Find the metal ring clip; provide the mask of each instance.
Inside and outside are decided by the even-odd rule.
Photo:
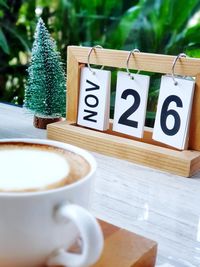
[[[103,49],[103,47],[99,45],[95,45],[97,46],[92,47],[89,52],[88,55],[87,60],[87,64],[90,71],[95,75],[95,71],[93,70],[92,69],[90,65],[90,57],[93,50],[94,50],[94,53],[96,48],[100,48]],[[100,68],[102,69],[105,67],[103,66]]]
[[[131,55],[135,56],[134,55],[135,52],[139,53],[141,52],[137,49],[132,49],[134,50],[131,50],[127,58],[126,65],[126,70],[131,79],[135,79],[134,78],[133,74],[129,71],[129,63]],[[139,69],[136,74],[137,74],[141,71]]]

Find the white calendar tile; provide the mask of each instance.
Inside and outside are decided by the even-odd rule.
[[[78,119],[77,123],[80,125],[95,129],[102,130],[107,130],[109,126],[109,117],[110,95],[110,90],[111,72],[106,70],[94,69],[95,75],[87,67],[81,68],[80,87],[79,106],[78,115]]]
[[[153,139],[174,147],[180,149],[184,149],[187,147],[188,135],[188,131],[190,120],[191,111],[193,99],[195,81],[191,79],[192,80],[187,80],[183,78],[175,78],[178,84],[174,86],[174,82],[171,76],[162,76],[159,96],[156,116],[154,128],[153,133]]]
[[[116,91],[115,108],[114,115],[113,130],[122,133],[140,138],[143,136],[144,127],[148,94],[149,85],[150,77],[146,75],[134,74],[134,79],[131,79],[127,72],[123,72],[119,71],[117,77],[117,84]]]

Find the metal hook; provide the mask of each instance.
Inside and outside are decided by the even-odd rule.
[[[181,57],[186,57],[188,56],[184,53],[181,53],[177,55],[173,62],[172,67],[172,75],[171,73],[172,77],[172,78],[174,82],[175,87],[178,83],[175,79],[175,75],[174,71],[177,60]]]
[[[87,60],[87,64],[89,69],[92,73],[94,75],[95,75],[95,71],[93,71],[90,65],[90,57],[93,50],[95,51],[96,48],[100,48],[103,49],[103,47],[99,45],[95,45],[97,46],[93,46],[90,50],[88,54]],[[100,68],[102,69],[105,67],[103,66]]]
[[[131,79],[135,79],[134,78],[133,74],[129,71],[129,63],[131,55],[135,56],[134,55],[135,51],[136,52],[140,53],[140,50],[138,49],[134,49],[132,50],[131,50],[127,58],[126,65],[126,70]],[[137,74],[141,71],[139,69],[136,74]]]

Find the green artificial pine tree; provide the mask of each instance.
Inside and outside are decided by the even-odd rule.
[[[37,24],[35,34],[35,38],[32,49],[32,53],[30,66],[28,67],[28,71],[29,77],[25,89],[25,94],[24,107],[32,111],[35,115],[35,119],[34,123],[36,127],[45,128],[45,125],[40,126],[40,122],[38,123],[39,118],[44,121],[45,119],[47,123],[52,122],[65,115],[66,109],[66,79],[64,71],[62,66],[60,54],[57,50],[55,42],[51,37],[42,19],[40,18]]]

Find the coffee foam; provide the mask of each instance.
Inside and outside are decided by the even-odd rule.
[[[11,144],[0,144],[0,191],[12,192],[13,191],[32,191],[45,190],[62,186],[74,182],[87,174],[89,170],[89,164],[80,156],[69,151],[45,145],[31,144]]]

